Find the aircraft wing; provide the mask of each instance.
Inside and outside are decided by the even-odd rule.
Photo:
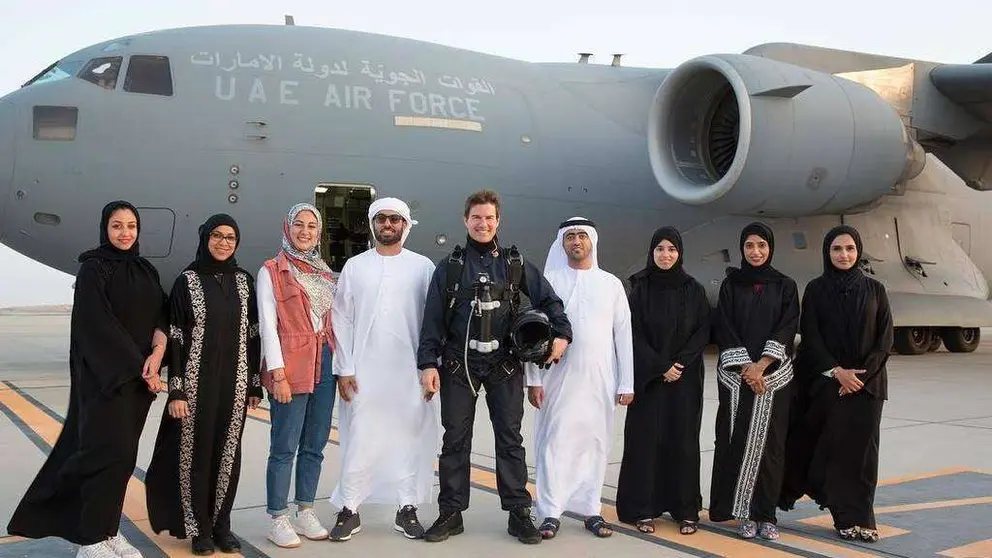
[[[935,67],[930,73],[930,79],[936,89],[949,99],[965,108],[970,113],[992,124],[992,54],[980,59],[979,63],[963,65],[943,65]]]

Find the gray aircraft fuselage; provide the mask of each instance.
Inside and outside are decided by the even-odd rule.
[[[409,203],[417,220],[406,246],[437,261],[466,238],[462,217],[466,195],[482,188],[496,190],[502,198],[501,244],[516,244],[540,269],[559,222],[576,215],[593,219],[600,229],[599,258],[602,267],[624,278],[644,265],[653,230],[669,224],[684,232],[686,268],[715,296],[727,265],[739,265],[738,234],[744,224],[759,218],[776,228],[775,265],[803,285],[822,270],[820,244],[824,231],[843,220],[867,228],[866,250],[876,257],[874,272],[892,291],[919,297],[932,316],[941,296],[986,305],[992,251],[982,243],[989,214],[989,199],[944,169],[942,190],[923,185],[856,211],[795,217],[731,212],[677,201],[660,187],[649,156],[649,116],[658,89],[671,71],[582,64],[534,64],[406,39],[350,31],[284,26],[222,26],[168,30],[126,37],[85,48],[62,59],[47,76],[0,99],[0,241],[27,256],[72,275],[78,254],[97,243],[100,208],[111,199],[126,199],[141,209],[141,252],[159,268],[167,287],[195,253],[198,226],[213,213],[229,213],[240,222],[239,264],[253,272],[279,249],[282,221],[288,208],[300,201],[313,201],[318,185],[372,186],[376,197],[395,196]],[[906,246],[886,247],[887,227],[905,243],[918,236],[922,251],[927,232],[908,232],[904,212],[932,215],[933,227],[967,226],[967,239],[955,228],[953,247],[930,246],[938,253],[959,250],[966,258],[918,278],[904,263]],[[128,72],[133,56],[167,57],[171,94],[136,92]],[[113,85],[81,77],[89,61],[121,56]],[[909,303],[895,306],[897,326],[991,326],[955,315],[950,323],[918,323]],[[76,107],[70,131],[61,128],[70,112],[39,113],[38,107]]]

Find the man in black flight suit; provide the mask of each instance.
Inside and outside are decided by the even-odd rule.
[[[522,362],[509,351],[509,333],[516,310],[514,302],[517,289],[528,297],[533,307],[546,313],[554,338],[547,364],[560,359],[571,340],[571,329],[561,300],[540,271],[514,251],[501,248],[495,235],[499,224],[499,197],[493,192],[484,190],[473,194],[466,201],[464,217],[468,235],[466,248],[442,260],[436,268],[430,286],[425,308],[418,352],[418,365],[426,399],[430,399],[440,388],[442,424],[444,428],[442,451],[439,461],[440,490],[438,499],[440,516],[423,536],[427,542],[439,542],[464,531],[461,513],[469,505],[472,434],[478,391],[484,389],[495,438],[497,486],[502,509],[509,512],[508,533],[526,544],[538,544],[542,537],[530,518],[531,497],[526,488],[527,473],[521,428],[524,406],[524,376]],[[479,326],[484,320],[472,307],[480,286],[489,284],[492,300],[501,302],[489,315],[491,339],[499,342],[498,348],[486,344],[485,329]]]

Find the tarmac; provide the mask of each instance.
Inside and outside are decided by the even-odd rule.
[[[269,518],[265,512],[265,474],[269,435],[268,410],[252,411],[244,432],[242,473],[233,516],[234,533],[243,541],[245,557],[386,556],[432,557],[587,556],[618,558],[629,556],[677,557],[700,556],[764,557],[992,557],[992,329],[977,351],[970,354],[951,354],[944,350],[914,357],[893,355],[889,364],[889,397],[883,413],[879,478],[875,509],[882,539],[874,544],[845,542],[836,537],[828,513],[809,502],[801,502],[793,512],[779,512],[780,541],[739,540],[734,522],[716,524],[704,518],[696,535],[682,536],[671,519],[658,520],[655,534],[641,534],[628,525],[617,523],[613,503],[623,446],[624,410],[616,412],[615,437],[603,493],[603,515],[617,527],[614,536],[600,540],[584,530],[580,518],[565,516],[558,537],[533,546],[521,544],[506,533],[506,513],[501,511],[496,493],[494,443],[485,403],[478,406],[473,444],[471,508],[464,514],[466,533],[437,544],[408,540],[393,530],[394,507],[373,505],[361,507],[362,531],[347,542],[306,541],[298,549],[280,549],[266,540]],[[0,557],[72,557],[77,547],[59,539],[26,540],[6,534],[8,520],[57,438],[69,402],[68,349],[69,316],[65,309],[20,311],[6,309],[0,313],[0,471]],[[149,414],[124,508],[121,532],[149,558],[192,556],[188,542],[152,533],[147,518],[143,480],[166,399],[160,395]],[[701,437],[703,503],[708,503],[716,406],[715,354],[707,356],[704,413]],[[326,501],[338,479],[340,455],[335,427],[326,450],[316,509],[325,526],[330,527],[337,511]],[[528,404],[522,428],[533,482],[533,410]],[[418,516],[426,528],[437,517],[437,505],[421,505]]]

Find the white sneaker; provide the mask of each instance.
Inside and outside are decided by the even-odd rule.
[[[117,554],[109,545],[106,540],[103,542],[91,545],[81,546],[76,554],[76,558],[118,558]]]
[[[273,519],[267,537],[271,542],[280,547],[285,548],[295,548],[300,546],[301,542],[294,529],[287,514]]]
[[[302,535],[311,540],[323,540],[328,538],[329,534],[326,528],[323,527],[312,508],[308,508],[299,511],[294,525],[295,532]]]
[[[119,556],[122,558],[143,558],[141,553],[134,547],[118,532],[116,536],[111,538],[106,541],[107,545]]]

